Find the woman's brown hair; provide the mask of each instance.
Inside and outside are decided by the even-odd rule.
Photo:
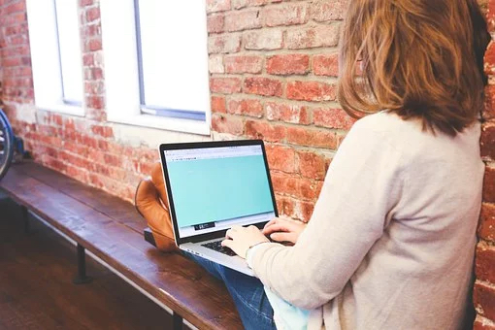
[[[344,25],[340,53],[339,101],[344,109],[353,117],[360,117],[364,114],[385,110],[393,111],[404,119],[418,118],[422,120],[424,129],[439,130],[453,136],[477,120],[483,108],[483,91],[486,80],[483,71],[483,57],[490,38],[485,21],[476,0],[351,0]],[[363,77],[355,78],[360,70]]]

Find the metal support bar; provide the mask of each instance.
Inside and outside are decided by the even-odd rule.
[[[77,285],[89,283],[92,281],[92,278],[86,275],[86,269],[85,248],[77,242],[77,256],[78,272],[77,276],[73,279],[73,283]]]
[[[183,320],[182,316],[181,316],[174,311],[173,314],[173,329],[176,330],[182,330]]]
[[[25,234],[29,233],[30,229],[29,218],[29,214],[28,210],[25,206],[21,205],[21,209],[22,217],[24,224],[24,230]]]

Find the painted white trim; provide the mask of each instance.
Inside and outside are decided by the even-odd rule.
[[[211,110],[209,97],[207,101],[206,122],[146,115],[141,113],[139,89],[139,77],[136,32],[136,26],[133,0],[100,0],[100,7],[102,30],[102,44],[105,62],[105,84],[107,117],[108,121],[125,124],[146,127],[204,135],[210,135]],[[204,77],[208,78],[207,70]]]
[[[63,102],[63,89],[61,77],[61,69],[59,57],[54,0],[26,0],[30,44],[32,68],[33,72],[33,81],[36,107],[44,110],[64,113],[81,116],[84,116],[84,108],[80,106],[69,106]],[[81,72],[82,70],[82,57],[81,59]]]

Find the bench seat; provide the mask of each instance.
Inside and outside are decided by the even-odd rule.
[[[231,298],[223,284],[208,274],[197,264],[178,254],[166,254],[158,251],[143,239],[143,230],[146,226],[145,221],[136,212],[133,205],[99,190],[92,188],[59,173],[32,162],[14,164],[0,183],[0,188],[16,202],[36,215],[92,253],[134,285],[160,303],[168,307],[199,329],[242,329],[242,324]]]

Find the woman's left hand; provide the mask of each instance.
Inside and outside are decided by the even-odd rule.
[[[246,255],[249,248],[260,243],[269,242],[269,239],[255,226],[244,227],[240,226],[234,226],[230,229],[226,231],[226,239],[221,242],[222,246],[227,247],[231,249],[238,255],[243,258],[246,258]]]

